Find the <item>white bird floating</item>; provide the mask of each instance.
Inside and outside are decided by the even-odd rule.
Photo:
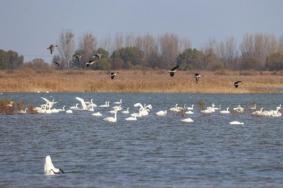
[[[114,102],[114,104],[121,105],[122,103],[122,99],[121,99],[118,101]]]
[[[74,112],[70,109],[65,111],[67,112],[65,113],[70,114]]]
[[[45,175],[52,175],[61,174],[65,172],[63,170],[59,168],[55,168],[52,162],[50,155],[47,155],[45,158],[44,171]]]
[[[96,113],[92,113],[92,116],[101,117],[103,115],[99,112],[94,112]]]
[[[181,119],[182,123],[183,122],[191,123],[194,122],[193,119],[189,118],[185,118],[187,119]]]
[[[110,106],[110,102],[109,101],[105,101],[105,104],[100,105],[99,107],[106,108]]]
[[[237,107],[233,108],[233,110],[239,113],[243,113],[244,112],[244,108],[239,105]]]
[[[129,114],[129,106],[126,110],[122,111],[123,114]]]
[[[114,112],[114,117],[107,117],[102,120],[107,121],[113,123],[117,122],[117,111]]]
[[[165,111],[160,111],[156,112],[156,115],[159,116],[166,116],[167,114],[167,110],[163,110]]]
[[[137,116],[135,115],[133,116],[131,116],[127,118],[124,119],[127,121],[136,121],[137,120]]]
[[[233,125],[244,125],[244,122],[234,121],[232,121],[228,124]]]
[[[229,107],[227,107],[226,110],[221,110],[220,113],[223,114],[230,114]]]

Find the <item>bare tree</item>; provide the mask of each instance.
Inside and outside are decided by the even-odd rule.
[[[73,53],[74,55],[75,47],[74,34],[71,32],[62,32],[60,35],[59,39],[58,48],[60,56],[60,62],[62,67],[65,68],[70,68],[70,63],[72,59]]]
[[[159,40],[160,42],[160,46],[161,54],[163,62],[162,68],[168,68],[176,64],[176,58],[178,54],[178,41],[179,41],[177,36],[173,34],[171,34],[167,33],[162,36],[161,36]]]
[[[80,48],[82,52],[82,56],[81,61],[85,63],[86,62],[88,62],[90,58],[93,54],[96,49],[97,42],[95,37],[92,34],[88,33],[86,34],[85,34],[80,44]]]
[[[115,37],[114,44],[114,49],[116,50],[124,47],[124,38],[123,34],[119,33],[117,33]]]
[[[267,56],[272,53],[276,52],[278,48],[278,44],[276,38],[273,36],[275,35],[259,34],[246,34],[243,38],[242,42],[240,46],[241,53],[243,58],[252,58],[258,61],[259,61],[260,65],[263,66],[265,62]]]

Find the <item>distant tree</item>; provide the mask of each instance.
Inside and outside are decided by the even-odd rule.
[[[167,33],[163,35],[162,35],[159,40],[160,40],[160,48],[162,63],[160,66],[160,68],[165,68],[167,69],[175,65],[176,63],[176,58],[178,54],[178,38],[176,35]]]
[[[5,51],[0,49],[0,69],[15,69],[21,67],[23,65],[24,57],[19,55],[17,52],[9,50],[10,51]]]
[[[205,69],[210,70],[214,70],[212,71],[222,69],[225,67],[223,62],[224,61],[220,59],[219,56],[216,55],[213,50],[207,50],[203,53],[204,57],[203,62]]]
[[[206,67],[206,63],[204,60],[204,54],[200,51],[196,49],[188,48],[190,49],[187,49],[177,57],[177,61],[181,66],[184,70],[193,69],[205,69]]]
[[[96,50],[93,55],[98,54],[102,54],[101,59],[96,59],[96,63],[90,67],[93,69],[106,70],[109,70],[111,67],[111,61],[109,57],[109,52],[106,50],[102,48],[100,48]]]
[[[136,47],[126,47],[118,50],[114,51],[111,57],[112,58],[114,62],[118,59],[123,61],[122,69],[123,68],[128,69],[134,66],[141,65],[142,65],[143,59],[144,56],[142,51]]]
[[[241,57],[240,69],[245,70],[262,70],[263,68],[263,66],[262,66],[260,61],[258,61],[260,60],[254,57],[243,57],[242,59]]]
[[[51,67],[50,64],[46,63],[43,59],[39,58],[36,58],[32,60],[32,61],[24,63],[23,66],[24,68],[28,68],[38,71],[49,71]]]
[[[96,48],[97,43],[96,39],[92,34],[88,33],[86,34],[85,34],[80,44],[80,48],[79,51],[81,52],[77,54],[81,55],[81,60],[80,58],[81,63],[80,64],[84,67],[85,67],[85,63],[88,62],[93,55]]]
[[[283,54],[278,52],[276,53],[270,54],[267,58],[266,63],[266,67],[270,70],[275,71],[279,70],[283,70]]]
[[[250,64],[251,63],[254,62],[252,63],[259,62],[256,64],[260,66],[257,69],[263,68],[265,64],[266,58],[269,55],[276,52],[278,48],[278,44],[277,40],[273,35],[259,34],[246,34],[243,38],[241,45],[240,43],[240,48],[242,57],[243,63],[241,64],[248,64],[247,60],[251,60]]]
[[[72,62],[73,55],[75,50],[75,46],[74,35],[72,32],[62,32],[60,35],[59,40],[58,47],[60,59],[60,67],[63,68],[70,68],[70,66]]]

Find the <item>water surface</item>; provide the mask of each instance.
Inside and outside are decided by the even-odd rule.
[[[71,106],[78,102],[74,98],[78,96],[89,100],[93,97],[95,104],[103,104],[105,100],[116,101],[122,98],[124,107],[130,107],[131,112],[137,111],[132,105],[137,102],[152,104],[153,108],[150,115],[139,119],[135,122],[128,122],[124,120],[128,115],[118,113],[118,122],[114,124],[107,123],[100,118],[91,116],[91,112],[78,111],[71,114],[62,113],[49,115],[43,114],[29,115],[0,115],[0,164],[1,170],[0,187],[127,187],[283,187],[283,123],[282,118],[268,118],[251,116],[250,113],[226,115],[216,113],[209,115],[202,115],[196,107],[195,114],[190,116],[195,122],[191,124],[187,124],[180,121],[183,117],[170,113],[165,117],[157,117],[154,112],[167,109],[177,104],[197,105],[201,101],[207,104],[214,103],[223,107],[241,105],[246,107],[250,104],[255,103],[268,109],[273,109],[283,102],[283,94],[260,94],[228,95],[212,94],[208,95],[200,94],[138,94],[116,93],[82,94],[74,93],[68,94],[60,93],[54,94],[4,93],[0,98],[8,98],[23,101],[37,106],[43,103],[41,96],[54,99],[59,102],[55,107]],[[62,175],[50,177],[45,176],[43,172],[44,159],[45,155],[51,155],[54,165],[63,169],[66,173]],[[229,122],[234,120],[242,121],[246,124],[242,126],[229,125]],[[106,109],[98,109],[104,116],[111,116]]]

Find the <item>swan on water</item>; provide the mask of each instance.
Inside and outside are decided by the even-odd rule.
[[[64,173],[64,171],[63,170],[59,168],[55,168],[52,162],[50,155],[47,155],[45,158],[44,171],[45,175],[54,175]]]
[[[103,119],[104,121],[113,122],[113,123],[117,122],[117,111],[114,112],[114,117],[107,117]]]
[[[182,123],[183,122],[191,123],[194,122],[193,119],[189,118],[185,118],[187,119],[181,119]]]
[[[223,114],[230,114],[229,107],[227,107],[226,110],[221,110],[220,113]]]
[[[244,122],[234,121],[232,121],[228,124],[233,125],[244,125]]]
[[[99,112],[94,112],[96,113],[92,113],[92,116],[101,117],[103,115]]]
[[[129,106],[126,110],[122,111],[123,114],[129,114]]]
[[[127,121],[136,121],[137,120],[137,116],[135,115],[133,116],[131,116],[124,119]]]
[[[121,105],[122,103],[122,99],[121,99],[118,101],[114,102],[114,104]]]
[[[159,116],[166,116],[167,114],[167,110],[161,111],[163,110],[156,112],[156,115]]]

